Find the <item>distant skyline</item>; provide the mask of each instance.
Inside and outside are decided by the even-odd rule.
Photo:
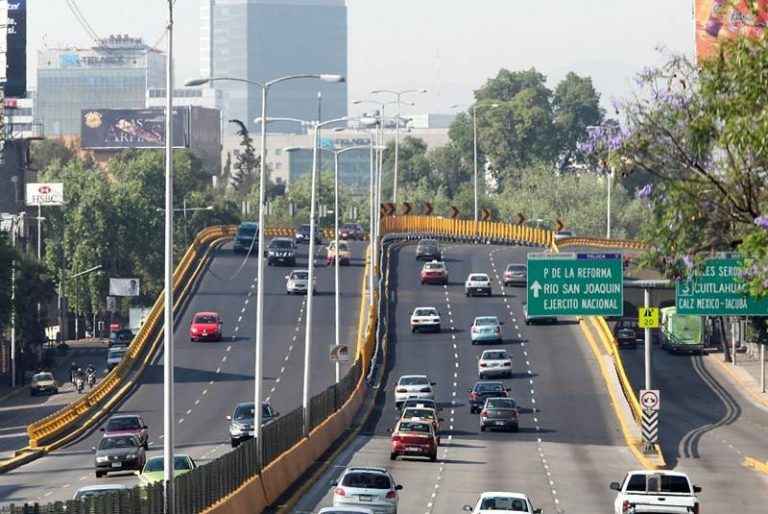
[[[473,98],[473,92],[502,68],[516,70],[534,67],[547,76],[551,88],[570,71],[591,76],[606,108],[610,106],[610,99],[632,94],[634,75],[644,67],[660,63],[663,59],[656,49],[659,45],[671,52],[694,55],[693,0],[611,0],[550,0],[546,2],[525,2],[521,0],[390,0],[383,2],[372,0],[347,0],[349,19],[349,100],[364,99],[372,89],[426,88],[430,93],[417,96],[417,107],[403,108],[404,112],[449,113],[451,104],[469,104]],[[163,33],[167,17],[167,2],[163,0],[133,0],[129,2],[113,2],[102,0],[76,0],[80,9],[99,37],[120,33],[141,36],[149,44],[155,44]],[[46,46],[91,46],[92,42],[63,0],[29,0],[28,42],[30,87],[35,87],[37,50]],[[176,87],[199,74],[200,0],[176,0]],[[362,107],[350,105],[350,114],[362,112]],[[158,47],[164,50],[167,44],[163,39]]]

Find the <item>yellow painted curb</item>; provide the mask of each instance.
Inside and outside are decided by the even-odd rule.
[[[746,457],[742,465],[749,468],[753,469],[761,473],[768,475],[768,462],[763,462],[757,459],[750,457]]]

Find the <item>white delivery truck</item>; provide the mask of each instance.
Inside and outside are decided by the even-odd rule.
[[[614,514],[699,514],[700,508],[696,493],[702,491],[700,487],[692,485],[687,475],[683,473],[668,471],[630,471],[622,482],[611,482],[610,487],[618,492],[614,504]]]

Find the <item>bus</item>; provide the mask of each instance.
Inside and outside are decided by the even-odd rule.
[[[707,337],[707,331],[704,317],[700,316],[684,315],[677,314],[676,307],[673,306],[661,308],[661,330],[660,332],[662,348],[671,353],[703,353],[704,348]]]

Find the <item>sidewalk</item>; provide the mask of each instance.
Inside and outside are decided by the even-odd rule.
[[[759,351],[755,352],[741,353],[736,353],[736,366],[729,362],[724,362],[723,353],[720,352],[707,354],[704,359],[707,364],[725,373],[744,395],[754,403],[763,408],[768,410],[768,392],[762,392],[760,379],[761,369],[761,364],[759,358]],[[766,381],[768,383],[768,375]],[[768,361],[768,354],[766,358]]]

